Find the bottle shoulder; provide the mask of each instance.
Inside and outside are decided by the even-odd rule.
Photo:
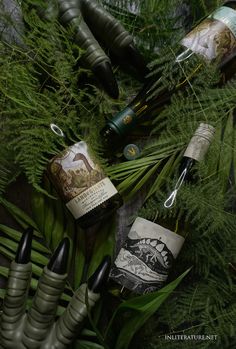
[[[180,176],[183,172],[185,172],[190,175],[190,173],[192,169],[197,162],[195,159],[185,156],[183,156],[182,160],[181,160],[178,173],[179,173]]]

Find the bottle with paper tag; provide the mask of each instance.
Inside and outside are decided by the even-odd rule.
[[[164,81],[168,80],[168,73],[162,80],[162,76],[148,81],[137,95],[127,106],[127,107],[108,120],[101,133],[104,145],[108,150],[111,146],[119,146],[125,140],[125,136],[130,134],[135,127],[146,120],[156,116],[162,111],[164,106],[169,103],[173,94],[177,91],[185,89],[189,84],[205,66],[211,62],[216,62],[225,77],[221,79],[221,83],[229,79],[236,70],[236,1],[229,1],[217,9],[200,23],[181,40],[180,44],[180,48],[173,60],[172,66],[175,71],[170,73],[171,87],[166,87]],[[158,92],[156,95],[152,88],[158,84]],[[191,66],[191,70],[186,74],[186,66]]]
[[[122,199],[115,187],[106,175],[93,155],[87,144],[83,141],[79,141],[65,149],[57,155],[49,162],[47,172],[51,180],[57,191],[64,201],[67,207],[82,228],[86,228],[105,218],[115,210],[122,205]],[[54,124],[54,131],[58,127]]]
[[[110,274],[110,278],[117,283],[121,293],[127,292],[127,290],[137,294],[143,294],[151,292],[161,288],[166,282],[170,268],[171,268],[184,242],[184,238],[181,236],[157,224],[145,219],[137,217],[131,228],[125,243],[119,252],[112,267]]]
[[[159,220],[158,224],[138,216],[134,222],[131,228],[126,241],[120,250],[115,260],[110,273],[110,277],[117,285],[118,292],[125,295],[130,292],[141,294],[152,292],[164,286],[167,280],[170,269],[172,268],[185,240],[185,233],[182,225],[177,222],[163,221]],[[202,161],[210,145],[214,132],[214,127],[208,124],[201,123],[192,137],[186,149],[179,168],[179,176],[176,182],[175,188],[164,204],[166,210],[170,209],[173,205],[178,191],[186,180],[191,181],[194,164],[199,161]]]

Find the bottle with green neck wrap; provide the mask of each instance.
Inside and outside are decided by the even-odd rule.
[[[107,122],[101,133],[105,147],[109,149],[111,145],[114,147],[120,145],[123,141],[125,136],[130,134],[137,124],[151,118],[159,113],[165,105],[169,102],[174,92],[186,88],[188,82],[193,80],[203,66],[210,62],[216,62],[224,75],[224,80],[226,80],[235,72],[236,38],[236,1],[227,1],[224,5],[217,9],[184,37],[180,43],[181,47],[173,63],[175,68],[178,72],[175,84],[169,88],[165,87],[162,83],[162,77],[158,78],[159,89],[159,93],[155,95],[152,88],[156,81],[148,81],[147,83],[135,98],[131,101],[127,107]],[[188,74],[188,79],[185,75],[186,73],[183,66],[190,62],[193,66]],[[197,64],[194,63],[197,58]]]
[[[133,292],[133,293],[142,294],[152,292],[164,286],[168,277],[169,271],[172,267],[182,247],[187,233],[184,222],[179,222],[178,218],[173,220],[158,220],[158,224],[142,218],[138,217],[134,222],[128,235],[127,239],[118,254],[115,260],[110,273],[110,277],[116,284],[116,294],[120,292],[121,296]],[[186,180],[190,181],[193,177],[194,164],[199,161],[202,161],[210,145],[214,132],[214,128],[210,125],[201,123],[188,144],[179,168],[179,176],[176,182],[176,187],[171,195],[165,202],[164,206],[166,210],[172,207],[177,193],[181,186]],[[113,283],[112,293],[115,294]]]

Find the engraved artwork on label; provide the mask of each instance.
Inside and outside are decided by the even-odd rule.
[[[189,49],[194,52],[201,55],[205,58],[209,60],[219,59],[221,65],[224,64],[233,57],[236,53],[236,40],[234,35],[230,29],[224,23],[217,19],[214,19],[214,13],[211,18],[207,18],[196,27],[189,33],[187,34],[181,42],[181,44]]]
[[[168,272],[172,265],[174,259],[171,252],[162,240],[146,238],[136,239],[128,239],[118,255],[115,262],[115,268],[112,268],[111,275],[112,278],[119,283],[136,292],[142,294],[151,292],[161,287],[168,277]],[[132,234],[138,235],[137,231],[132,231]]]
[[[101,170],[98,165],[93,162],[90,157],[87,150],[87,146],[85,142],[80,142],[68,148],[63,152],[57,156],[54,157],[49,165],[49,169],[52,176],[53,176],[54,182],[61,194],[64,198],[66,202],[71,200],[100,181],[105,178],[105,174]]]
[[[161,288],[166,282],[170,269],[184,242],[184,238],[177,234],[165,228],[158,224],[152,222],[141,217],[137,217],[134,222],[131,228],[126,241],[119,253],[111,269],[110,277],[115,281],[128,289],[141,294],[148,293]]]

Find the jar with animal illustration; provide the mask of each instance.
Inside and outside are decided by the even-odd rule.
[[[143,218],[137,217],[132,226],[125,242],[118,254],[111,269],[110,275],[111,293],[126,299],[131,294],[144,294],[156,291],[164,286],[167,280],[169,272],[177,256],[180,251],[185,240],[184,237],[160,225]]]
[[[122,202],[122,198],[111,181],[106,175],[93,155],[86,142],[80,141],[65,149],[60,153],[52,158],[48,165],[47,172],[51,181],[58,193],[65,203],[68,209],[81,227],[86,228],[95,224],[109,215],[121,206]]]

